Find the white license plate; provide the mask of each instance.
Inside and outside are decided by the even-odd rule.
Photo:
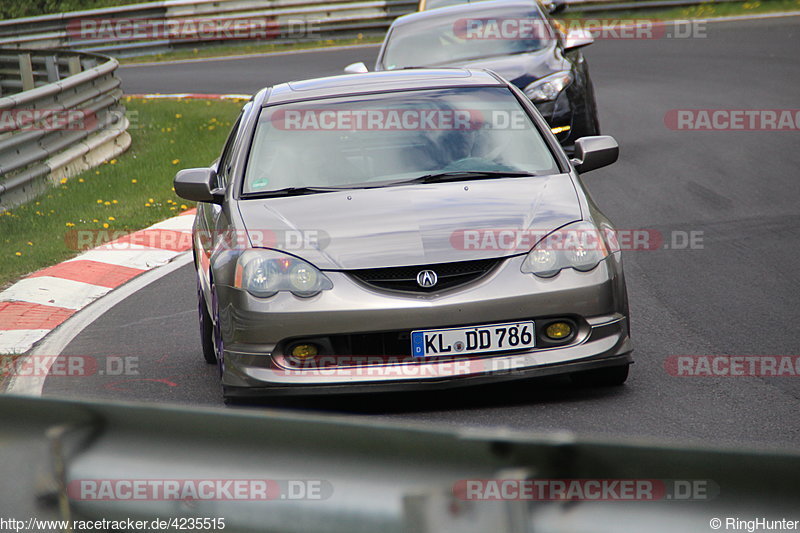
[[[412,353],[414,357],[454,356],[523,349],[535,347],[535,330],[533,321],[527,321],[491,325],[435,330],[425,330],[413,331],[411,335],[412,343]]]

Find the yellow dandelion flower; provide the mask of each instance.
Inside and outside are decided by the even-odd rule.
[[[60,183],[63,184],[67,183],[67,178],[61,178]]]
[[[107,223],[103,223],[103,228],[109,228],[109,224]]]
[[[74,227],[75,225],[74,223],[68,222],[66,223],[66,227]]]
[[[137,179],[133,179],[132,178],[131,183],[135,184],[139,182],[138,181]]]
[[[154,199],[153,198],[149,198],[148,201],[150,203],[154,203]]]
[[[101,204],[103,203],[103,200],[102,199],[98,199],[97,198],[96,203]]]
[[[149,207],[152,205],[149,203],[145,203],[144,205],[145,207]]]
[[[109,217],[108,218],[109,221],[114,221],[116,220],[115,217],[111,216]]]
[[[176,119],[178,119],[182,118],[182,114],[180,113],[176,113],[175,116]]]
[[[188,209],[187,205],[183,204],[181,204],[180,208],[186,210],[184,209]]]
[[[97,169],[95,172],[96,175],[99,175],[100,173],[99,169],[98,171]]]
[[[112,204],[118,204],[118,202],[115,198],[113,201],[112,199]]]
[[[175,165],[176,165],[181,161],[178,159],[174,159],[173,161],[172,159],[172,164]]]
[[[78,181],[79,183],[83,183],[86,181],[82,178],[79,178]]]
[[[104,200],[103,205],[108,206],[112,205],[111,204],[109,201],[105,201]]]
[[[18,256],[22,256],[22,253],[20,252],[16,252],[15,255]]]
[[[28,246],[32,246],[34,245],[33,242],[29,241],[27,243]]]
[[[99,220],[95,218],[95,219],[92,220],[92,222],[97,223],[99,222]]]
[[[112,159],[110,162],[111,165],[115,165],[117,162],[117,160],[116,159]]]

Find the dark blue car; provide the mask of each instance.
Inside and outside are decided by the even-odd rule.
[[[586,31],[576,30],[564,35],[559,26],[538,3],[527,0],[492,0],[419,12],[400,17],[393,22],[385,38],[376,63],[376,71],[425,67],[443,67],[452,66],[489,69],[499,74],[521,90],[533,102],[552,128],[562,146],[571,151],[576,139],[600,134],[594,93],[586,61],[580,49],[594,41]],[[363,63],[347,66],[346,72],[367,71]]]

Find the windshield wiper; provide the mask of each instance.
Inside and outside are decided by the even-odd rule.
[[[521,171],[450,171],[446,172],[441,172],[424,175],[410,180],[399,182],[397,184],[404,183],[434,183],[480,179],[490,179],[512,177],[533,177],[537,174]]]
[[[293,196],[340,191],[350,189],[350,187],[337,188],[333,187],[286,187],[286,188],[257,192],[247,193],[243,195],[243,198],[260,198],[286,196]]]

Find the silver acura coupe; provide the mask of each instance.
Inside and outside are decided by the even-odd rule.
[[[574,159],[569,160],[539,112],[520,90],[489,70],[415,69],[331,77],[283,84],[261,90],[244,107],[218,160],[209,168],[181,170],[174,179],[175,190],[181,197],[199,202],[193,234],[202,348],[206,362],[219,365],[224,397],[360,392],[448,387],[568,373],[580,385],[620,385],[626,380],[631,362],[627,295],[616,231],[585,191],[578,174],[613,163],[618,158],[618,144],[607,135],[578,139]]]

